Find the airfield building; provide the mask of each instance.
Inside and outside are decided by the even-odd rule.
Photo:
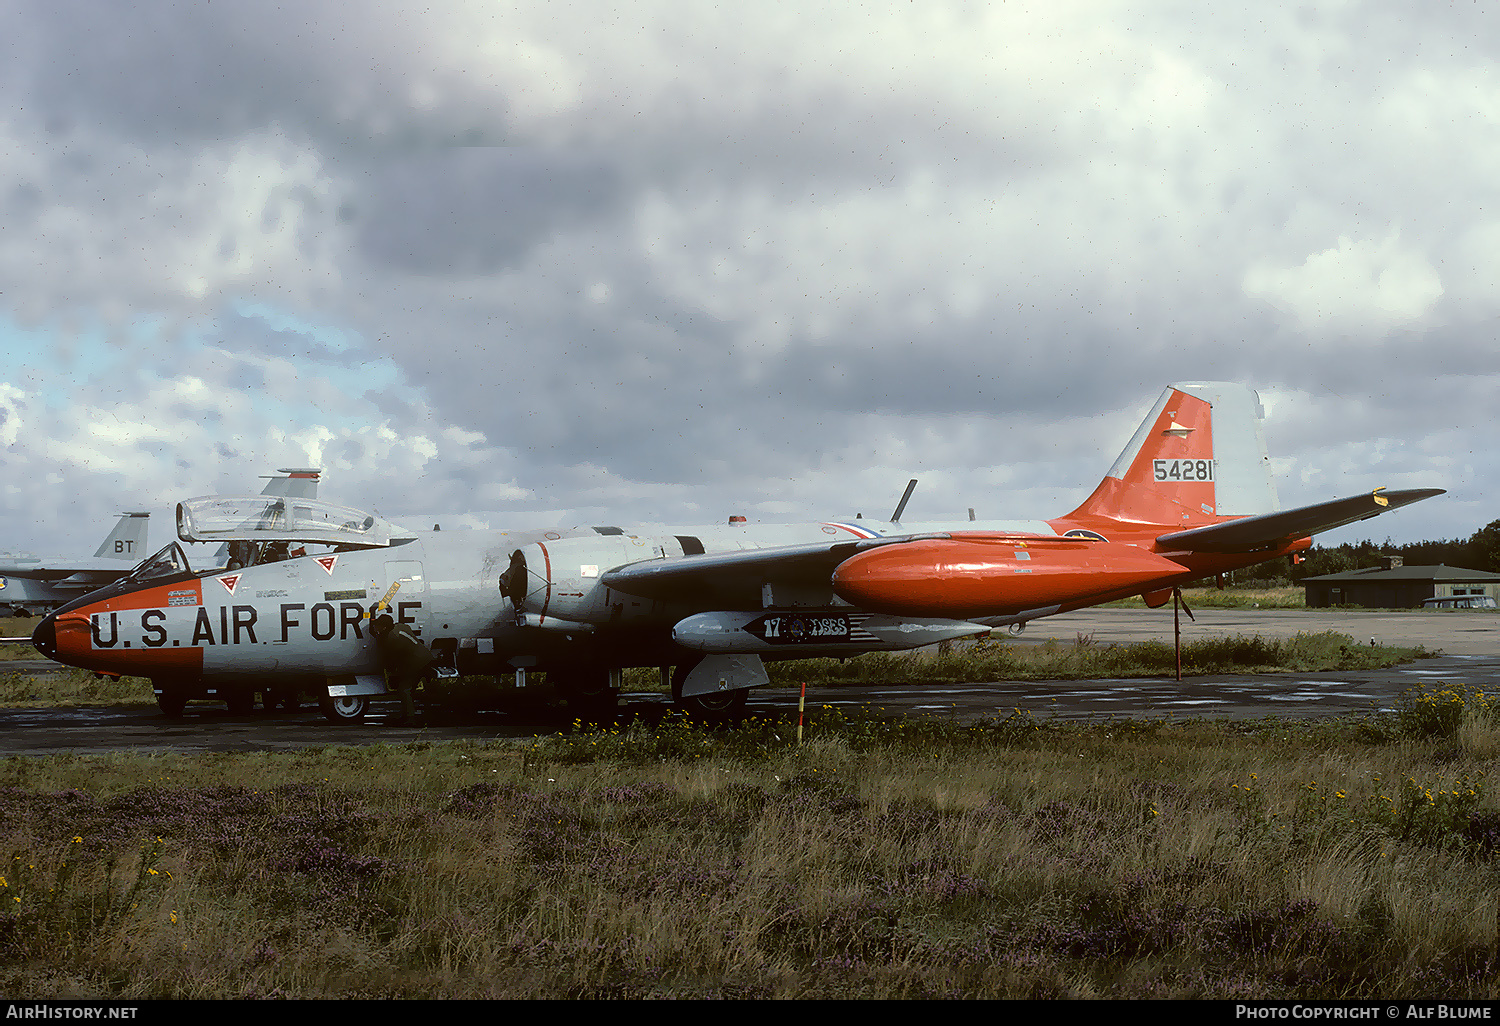
[[[1399,557],[1387,557],[1387,566],[1318,576],[1303,580],[1307,607],[1314,608],[1342,605],[1378,608],[1419,608],[1437,605],[1446,606],[1471,604],[1432,601],[1473,597],[1475,606],[1489,606],[1500,599],[1500,574],[1445,566],[1403,566]]]

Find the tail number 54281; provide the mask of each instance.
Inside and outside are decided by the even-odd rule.
[[[1156,481],[1213,481],[1213,459],[1158,459],[1153,461],[1154,477]]]

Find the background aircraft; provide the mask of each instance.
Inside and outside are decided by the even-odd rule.
[[[279,496],[289,498],[311,499],[316,498],[321,472],[320,468],[278,468],[278,473],[285,476],[280,477],[268,475],[268,482],[261,492],[261,496]],[[225,566],[233,560],[242,566],[259,561],[260,550],[250,551],[248,542],[236,553],[231,553],[230,542],[223,542],[212,558],[214,566]],[[240,558],[234,559],[237,554]]]
[[[130,573],[148,552],[149,512],[126,512],[90,559],[63,556],[43,557],[0,555],[0,615],[28,616],[48,611],[110,583]],[[277,476],[271,475],[261,495],[311,498],[316,496],[321,471],[316,468],[279,468]],[[228,560],[226,544],[215,558],[221,567]]]
[[[25,617],[48,611],[106,585],[129,573],[148,551],[149,512],[124,512],[91,558],[65,557],[0,556],[0,615]]]
[[[217,697],[247,708],[256,690],[306,688],[319,692],[329,718],[357,718],[385,685],[366,621],[386,605],[457,672],[497,674],[543,669],[571,702],[591,707],[611,706],[623,666],[660,666],[678,702],[698,712],[733,715],[748,688],[768,681],[762,660],[918,647],[1137,593],[1159,605],[1180,582],[1306,549],[1311,535],[1439,493],[1437,489],[1374,493],[1279,513],[1255,393],[1235,384],[1200,382],[1169,386],[1092,496],[1069,516],[1051,520],[902,524],[859,520],[792,525],[723,524],[686,528],[595,527],[523,534],[495,531],[410,533],[377,518],[315,501],[282,504],[277,516],[245,516],[264,500],[208,497],[178,504],[177,531],[184,542],[222,537],[227,523],[247,542],[328,544],[333,552],[233,570],[192,571],[180,544],[169,545],[118,583],[63,608],[39,624],[32,641],[45,656],[91,669],[153,678],[163,710],[176,714],[188,698]]]

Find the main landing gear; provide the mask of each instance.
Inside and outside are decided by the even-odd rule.
[[[576,719],[592,722],[601,722],[614,719],[618,700],[618,671],[601,666],[586,666],[548,671],[548,677]]]
[[[672,675],[672,695],[674,704],[693,720],[715,724],[732,722],[744,716],[748,692],[747,688],[737,688],[690,696],[683,696],[684,685],[688,676],[701,659],[675,666]]]
[[[350,696],[325,696],[319,700],[319,707],[326,719],[335,724],[344,724],[356,722],[362,719],[368,711],[369,703],[368,696],[360,695]]]

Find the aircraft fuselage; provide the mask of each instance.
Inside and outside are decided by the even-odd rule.
[[[45,655],[76,666],[113,674],[221,683],[278,679],[318,685],[327,680],[382,672],[367,624],[381,604],[461,673],[499,674],[521,667],[673,665],[697,654],[672,640],[674,625],[703,612],[786,613],[800,628],[786,630],[776,619],[745,628],[748,647],[772,658],[904,649],[981,631],[982,625],[873,615],[838,598],[829,582],[752,589],[745,594],[656,600],[611,589],[599,579],[607,569],[641,560],[874,536],[878,528],[844,524],[716,525],[655,532],[609,528],[543,532],[461,531],[422,533],[409,543],[383,548],[312,555],[240,569],[174,573],[146,580],[127,580],[72,602],[39,625],[33,641]],[[516,552],[533,553],[519,604],[502,594],[503,579]],[[1049,530],[1043,522],[1023,522],[1004,527]],[[878,530],[906,534],[910,526],[880,524]],[[693,647],[720,652],[707,642]]]

